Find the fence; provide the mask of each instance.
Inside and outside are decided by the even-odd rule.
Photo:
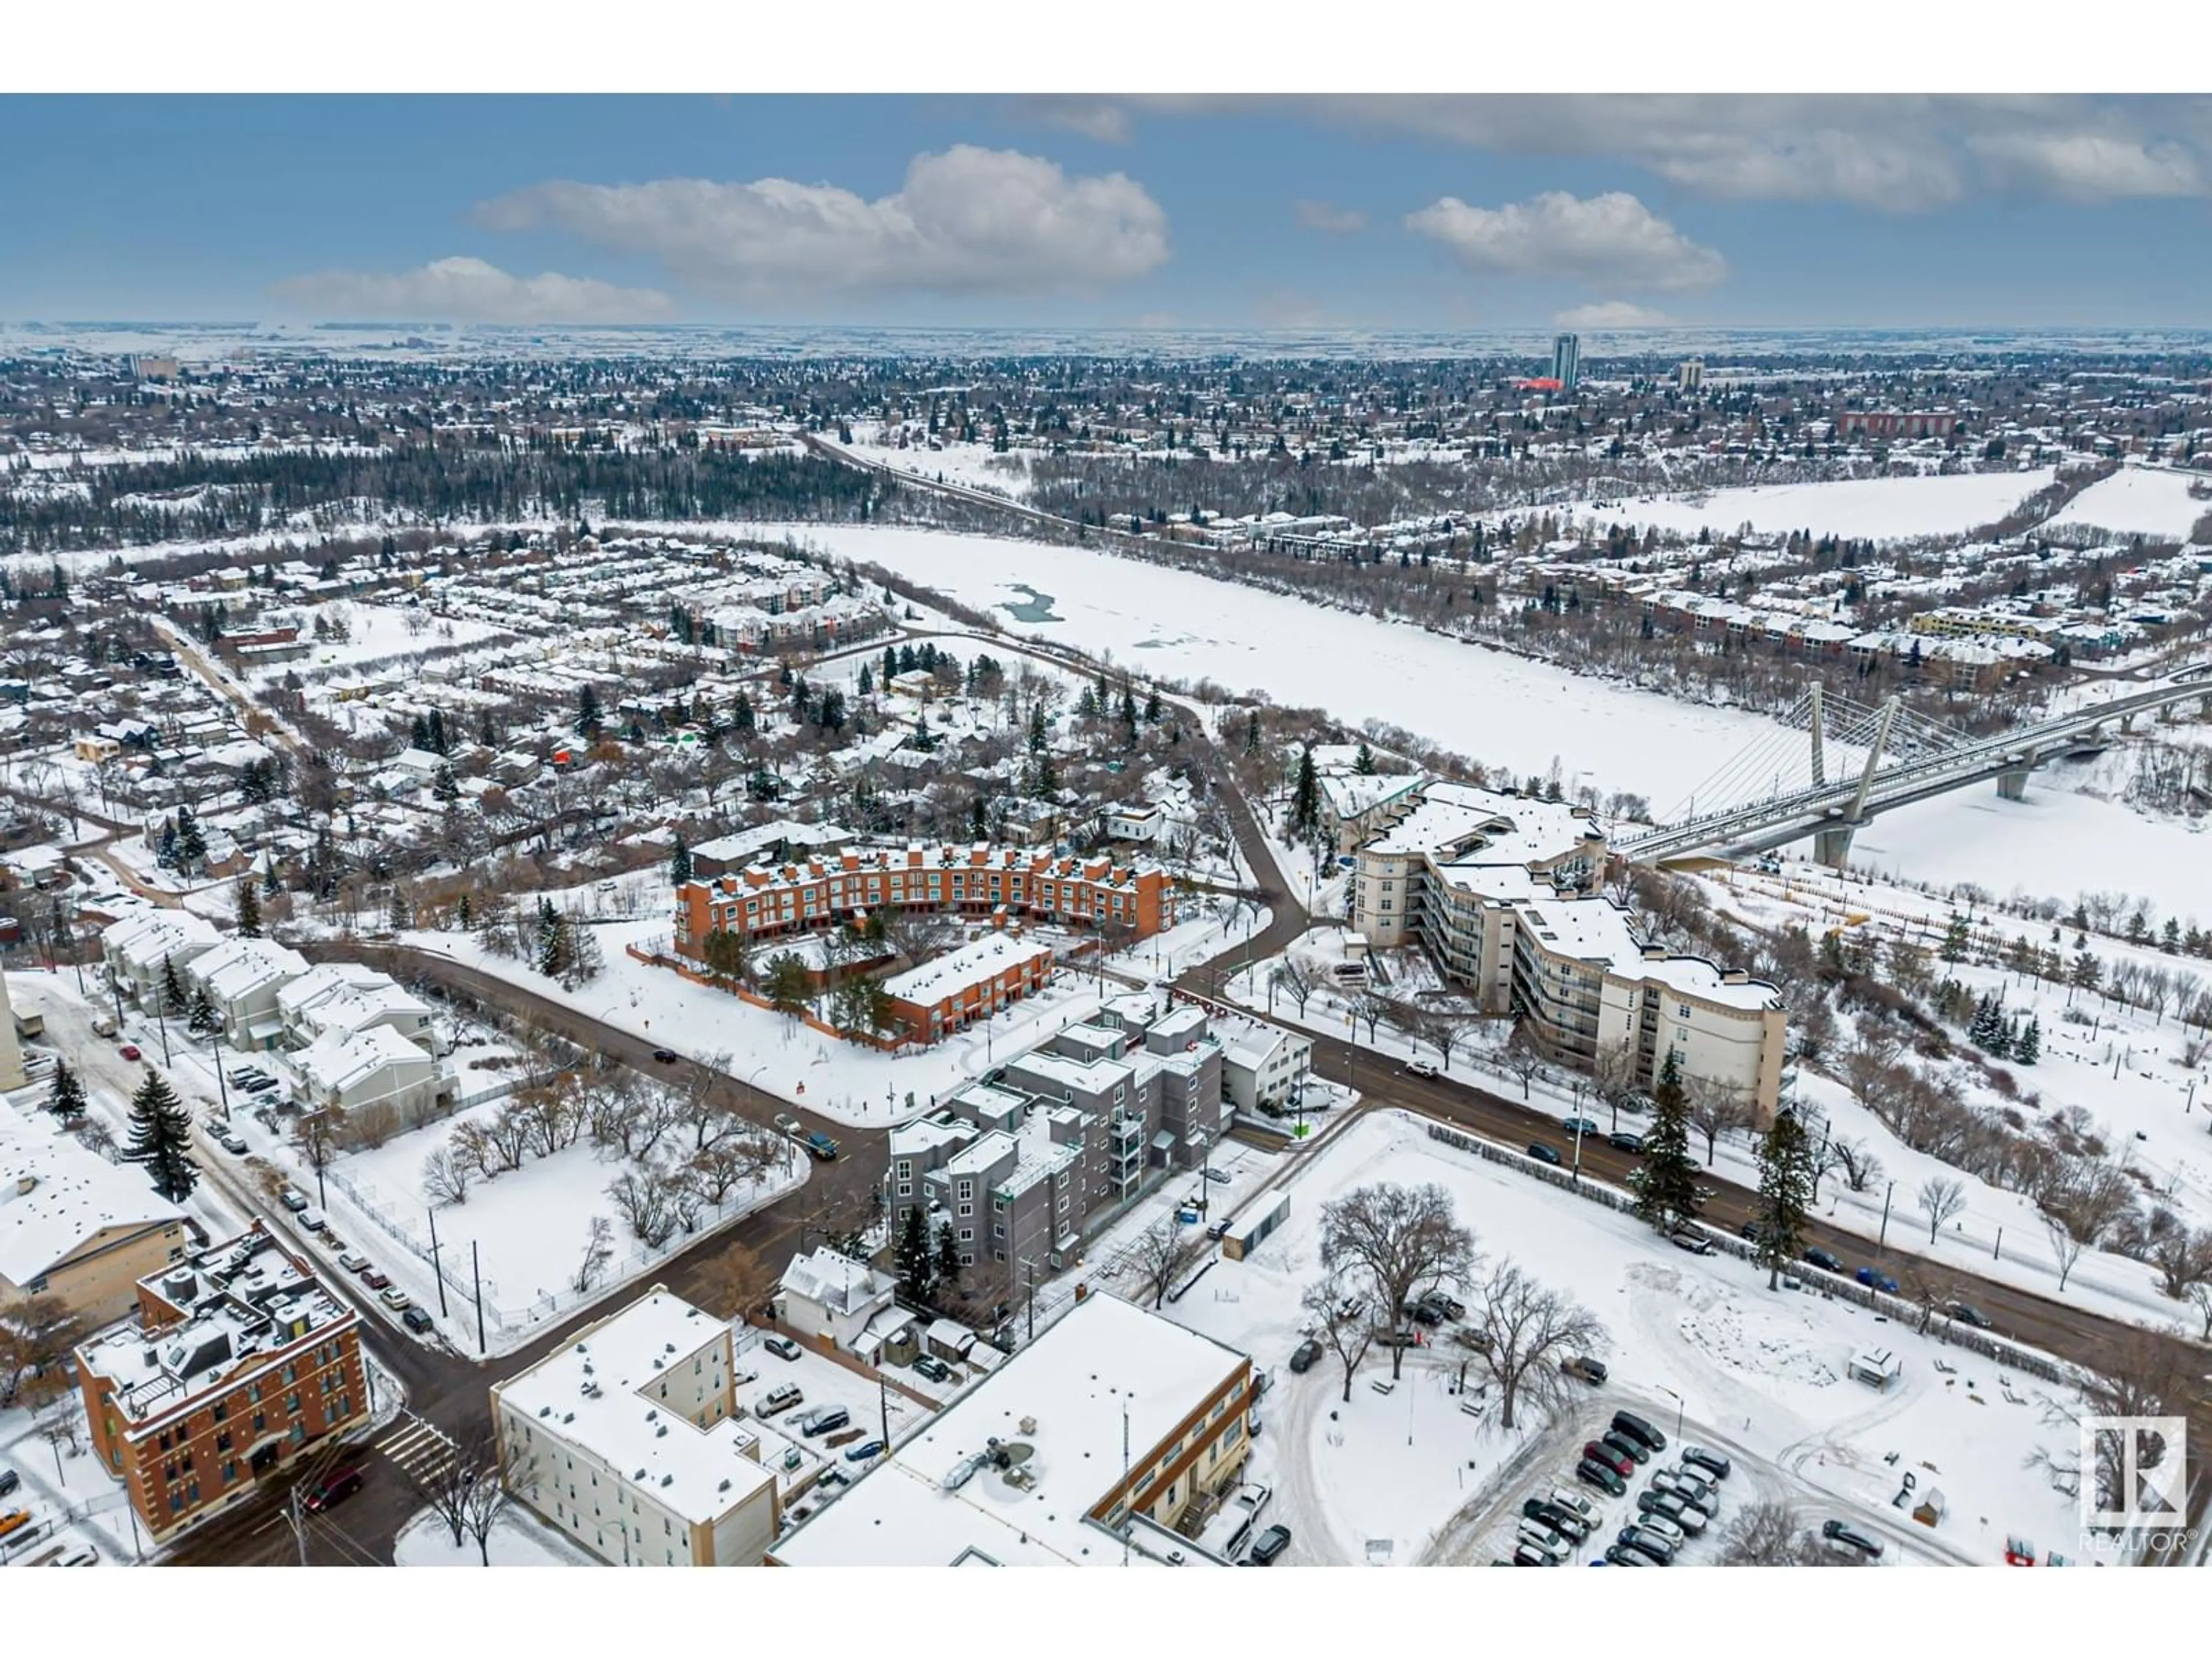
[[[1431,1139],[1529,1176],[1617,1212],[1630,1212],[1634,1207],[1634,1198],[1605,1184],[1576,1178],[1572,1173],[1431,1120],[1428,1130]],[[2021,1347],[1990,1333],[1947,1322],[1939,1335],[1945,1343],[1978,1352],[1999,1363],[2056,1383],[2070,1384],[2078,1380],[2073,1368],[2045,1354]],[[1915,1304],[1804,1264],[1792,1264],[1791,1273],[1830,1297],[1852,1302],[1898,1322],[1917,1326],[1924,1311]],[[1750,1243],[1707,1228],[1701,1234],[1716,1250],[1755,1262],[1758,1251]]]

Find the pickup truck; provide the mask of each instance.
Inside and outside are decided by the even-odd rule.
[[[818,1160],[826,1162],[836,1159],[839,1154],[839,1146],[836,1140],[823,1132],[817,1131],[807,1134],[805,1144],[809,1153]]]

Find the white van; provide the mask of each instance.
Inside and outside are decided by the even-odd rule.
[[[95,1036],[104,1038],[113,1038],[118,1033],[118,1029],[115,1018],[110,1013],[101,1013],[94,1016],[90,1022],[90,1029]]]

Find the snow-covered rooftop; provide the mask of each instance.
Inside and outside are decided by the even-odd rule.
[[[891,1277],[825,1245],[807,1255],[794,1257],[780,1280],[783,1291],[850,1315],[877,1297],[894,1289],[896,1281]]]
[[[288,982],[306,974],[309,964],[297,951],[270,939],[241,938],[228,940],[196,957],[188,969],[191,977],[207,988],[210,996],[222,1001],[232,1001],[252,994],[273,981]]]
[[[18,1288],[29,1285],[105,1228],[149,1225],[181,1218],[184,1212],[154,1192],[142,1168],[112,1163],[55,1128],[52,1118],[27,1119],[0,1110],[0,1277]]]
[[[773,1559],[790,1566],[1121,1565],[1126,1558],[1121,1537],[1097,1518],[1129,1466],[1145,1467],[1207,1399],[1224,1389],[1249,1363],[1244,1355],[1111,1295],[1092,1294],[890,1454],[847,1492],[774,1547]],[[1127,1559],[1158,1565],[1172,1544],[1141,1528]],[[982,1462],[996,1442],[1026,1445],[1030,1455],[1006,1471]],[[1186,1563],[1209,1565],[1212,1559],[1189,1547]]]
[[[394,1066],[418,1066],[431,1064],[422,1048],[387,1026],[372,1026],[356,1031],[331,1030],[291,1057],[303,1077],[318,1091],[341,1094],[357,1088],[385,1067]]]
[[[1051,946],[1039,940],[1021,939],[1005,932],[994,932],[921,965],[884,981],[884,989],[890,997],[925,1006],[938,1003],[1038,958],[1051,957]]]

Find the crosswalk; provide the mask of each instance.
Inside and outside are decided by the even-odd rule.
[[[372,1444],[372,1449],[382,1455],[417,1484],[428,1484],[459,1461],[454,1442],[437,1426],[407,1413],[392,1431]]]

